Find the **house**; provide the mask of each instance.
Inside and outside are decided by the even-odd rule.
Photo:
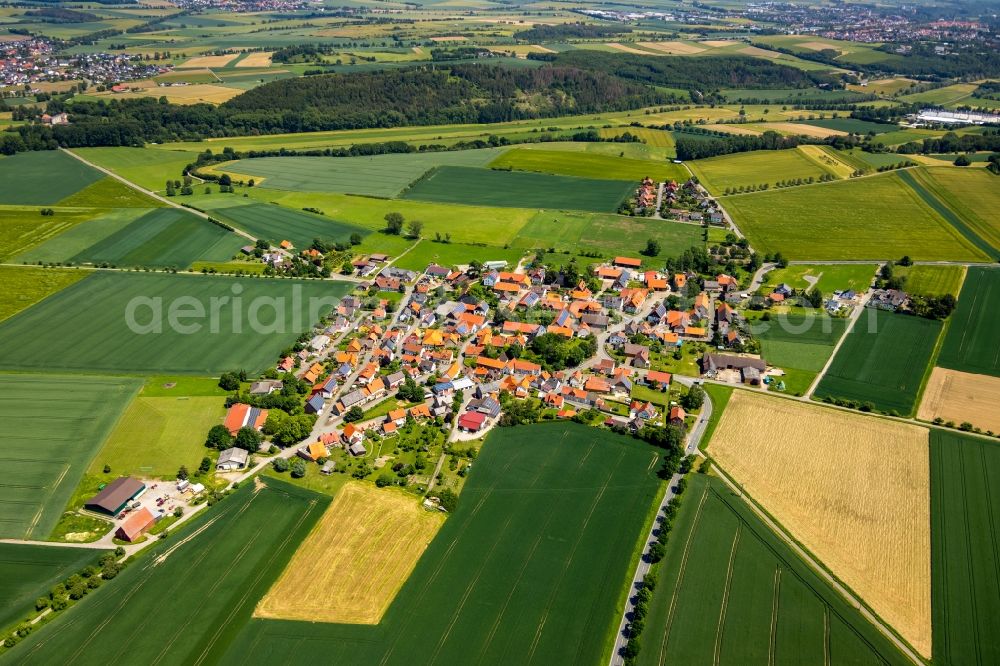
[[[108,484],[94,496],[85,502],[84,507],[89,510],[114,516],[123,510],[134,500],[141,496],[146,490],[145,483],[130,477],[121,477]]]
[[[147,507],[141,507],[127,518],[119,527],[115,532],[115,536],[119,539],[130,542],[134,542],[153,525],[157,521],[154,515]]]
[[[640,418],[646,420],[654,419],[658,414],[658,412],[653,404],[649,402],[644,402],[635,400],[630,403],[630,419]]]
[[[641,268],[641,260],[628,257],[619,256],[614,258],[613,263],[614,266],[626,268]]]
[[[713,374],[721,370],[739,370],[743,382],[748,384],[759,385],[761,380],[761,375],[766,369],[766,363],[764,359],[745,356],[739,356],[728,354],[720,354],[706,353],[701,360],[701,369],[704,374]]]
[[[869,301],[869,306],[885,310],[894,311],[902,307],[908,302],[909,298],[908,294],[902,291],[893,289],[878,289],[873,291],[871,298]]]
[[[681,406],[675,406],[671,408],[669,415],[669,421],[670,425],[678,426],[682,426],[685,424],[686,412]]]
[[[486,420],[486,414],[478,412],[466,412],[459,417],[458,424],[459,429],[467,432],[474,433],[478,432],[484,427]]]
[[[485,415],[489,418],[495,418],[499,416],[501,412],[501,405],[497,400],[491,397],[487,397],[482,399],[470,401],[468,407],[468,411],[473,411],[481,413]]]
[[[283,382],[280,380],[263,380],[252,383],[249,392],[252,395],[267,395],[276,391],[280,391],[283,387]]]
[[[232,471],[242,469],[246,467],[250,453],[244,449],[232,447],[220,452],[216,467],[217,471]]]
[[[342,433],[342,438],[346,444],[361,443],[364,438],[364,431],[352,423],[346,425]]]
[[[367,451],[364,445],[360,441],[352,443],[348,447],[348,452],[355,457],[365,455]]]
[[[336,463],[332,460],[327,460],[322,467],[320,471],[321,474],[329,476],[335,471]]]
[[[311,414],[319,414],[325,406],[325,400],[322,392],[317,392],[309,398],[305,405],[305,412]]]
[[[235,436],[241,427],[251,427],[258,431],[262,430],[268,415],[268,410],[254,407],[241,403],[236,403],[229,408],[224,423],[231,435]]]
[[[671,373],[651,370],[645,375],[644,380],[647,385],[659,389],[665,389],[669,387],[672,377]]]
[[[329,457],[329,452],[325,444],[321,441],[317,441],[309,444],[298,449],[297,454],[302,458],[310,461],[315,462],[323,458]]]

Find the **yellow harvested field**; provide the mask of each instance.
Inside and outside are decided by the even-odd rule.
[[[802,42],[797,44],[798,47],[804,48],[815,51],[821,51],[826,49],[835,50],[842,53],[844,52],[835,45],[820,41],[810,41],[808,42]]]
[[[175,86],[153,87],[137,92],[113,93],[115,99],[130,98],[155,97],[165,96],[169,102],[180,104],[190,104],[203,103],[220,104],[243,92],[239,89],[211,84],[194,84],[183,86]],[[110,96],[110,93],[97,93],[96,95]]]
[[[223,67],[236,58],[240,54],[227,54],[225,55],[192,57],[179,67],[184,68],[219,68]]]
[[[817,145],[801,145],[796,148],[807,157],[806,158],[818,165],[824,170],[842,179],[849,178],[857,170],[826,147]]]
[[[710,455],[797,540],[924,656],[931,655],[931,614],[929,441],[927,428],[740,390],[733,393],[710,444]]]
[[[350,482],[342,488],[308,537],[296,551],[285,570],[258,605],[253,615],[262,618],[353,624],[377,624],[380,620],[444,521],[443,514],[422,509],[414,495]]]
[[[704,128],[728,133],[736,135],[759,136],[763,134],[763,132],[759,130],[740,126],[735,124],[709,124],[703,126]]]
[[[608,43],[604,45],[616,50],[628,53],[643,55],[652,55],[649,51],[637,49],[620,43]]]
[[[785,122],[778,122],[774,123],[767,123],[767,128],[771,129],[784,133],[790,133],[812,137],[820,138],[824,138],[832,136],[846,136],[848,132],[805,124]]]
[[[967,421],[984,430],[1000,431],[1000,411],[997,407],[1000,403],[1000,377],[967,373],[945,368],[934,367],[918,411],[918,418],[930,421],[937,417],[960,424]]]
[[[666,42],[639,42],[638,46],[673,55],[688,55],[700,53],[707,50],[696,45],[675,41],[670,41]]]
[[[738,42],[734,40],[708,40],[699,42],[699,44],[710,47],[715,48],[723,47],[732,45]]]
[[[780,58],[782,54],[777,52],[759,48],[754,46],[750,46],[739,50],[740,53],[747,55],[771,58]]]
[[[465,41],[468,39],[463,36],[441,36],[437,37],[430,37],[431,41],[438,42],[448,42]]]
[[[235,68],[269,67],[272,63],[272,53],[268,52],[253,52],[248,55],[242,60],[235,64]]]

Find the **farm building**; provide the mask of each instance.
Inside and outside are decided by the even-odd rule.
[[[714,374],[721,370],[735,370],[740,372],[743,382],[755,385],[760,383],[762,374],[766,369],[765,359],[727,354],[705,354],[701,360],[702,372],[706,374]]]
[[[224,424],[234,437],[241,427],[247,426],[252,427],[258,431],[262,429],[268,415],[268,410],[260,409],[246,404],[238,403],[230,407],[225,419]]]
[[[466,412],[459,418],[458,425],[459,429],[474,433],[480,431],[483,427],[486,420],[486,416],[484,413],[476,412]]]
[[[155,516],[147,507],[141,507],[126,519],[119,527],[116,531],[115,536],[120,539],[125,541],[132,542],[138,538],[155,523]]]
[[[242,469],[246,467],[248,460],[248,451],[238,448],[233,447],[223,450],[220,454],[216,465],[217,471],[232,471]]]
[[[146,489],[145,484],[138,480],[130,477],[121,477],[105,486],[100,492],[85,503],[85,508],[94,511],[114,516],[127,507],[129,503],[144,493]]]

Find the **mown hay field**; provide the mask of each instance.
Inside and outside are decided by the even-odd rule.
[[[673,135],[669,131],[640,127],[630,127],[626,128],[602,128],[598,130],[601,137],[609,138],[622,135],[626,131],[638,137],[649,146],[660,148],[667,148],[672,150],[674,146]]]
[[[443,166],[429,172],[402,194],[402,198],[447,203],[526,208],[543,208],[600,212],[614,212],[625,198],[637,187],[638,183],[521,172],[512,172],[452,166]]]
[[[692,161],[688,163],[693,172],[698,176],[703,185],[716,195],[722,195],[726,189],[744,186],[766,184],[773,188],[778,181],[801,178],[804,180],[810,176],[816,179],[830,172],[797,150],[775,150],[733,154]]]
[[[54,204],[102,179],[103,174],[61,151],[44,151],[26,152],[0,158],[0,201],[7,205],[39,205]]]
[[[0,537],[44,540],[52,531],[83,473],[103,441],[141,385],[138,379],[40,375],[4,375],[0,388],[0,418],[5,425],[5,434],[0,453],[4,463],[0,469]]]
[[[352,234],[368,235],[371,231],[363,227],[307,212],[303,212],[275,205],[263,203],[254,203],[246,205],[230,206],[213,210],[212,214],[258,238],[267,240],[274,245],[288,239],[299,251],[305,249],[317,238],[328,241],[348,241]],[[220,261],[230,257],[219,257]]]
[[[47,594],[51,587],[74,573],[95,562],[103,551],[91,549],[60,547],[49,547],[41,545],[2,543],[0,547],[0,629],[20,620],[37,617],[38,613],[35,609],[35,600]]]
[[[1000,189],[993,174],[981,169],[967,169],[942,167],[922,169],[916,175],[923,186],[930,190],[960,216],[965,224],[969,226],[976,234],[996,248],[1000,249],[1000,215],[995,214],[1000,208]]]
[[[58,205],[62,207],[91,207],[100,209],[105,208],[138,208],[149,209],[165,206],[162,202],[146,195],[128,186],[109,175],[60,201]]]
[[[627,180],[637,183],[647,176],[659,181],[670,179],[679,180],[686,180],[687,173],[682,167],[663,161],[642,160],[575,151],[563,151],[524,149],[515,148],[498,157],[489,164],[494,168],[510,168],[515,170],[591,178]]]
[[[934,663],[949,666],[983,666],[1000,663],[1000,643],[995,638],[1000,630],[1000,538],[995,518],[1000,510],[997,489],[1000,484],[1000,446],[996,442],[935,429],[931,436],[932,511],[932,554],[934,617]]]
[[[797,401],[737,391],[732,395],[710,445],[713,458],[798,541],[922,654],[931,655],[930,478],[928,455],[928,431],[924,428],[806,404]]]
[[[270,281],[224,277],[98,271],[42,302],[0,323],[0,368],[43,370],[58,368],[74,371],[152,374],[192,374],[215,375],[234,368],[245,368],[249,373],[259,372],[276,361],[281,350],[315,322],[311,308],[325,314],[351,287],[344,283],[325,281]],[[181,316],[176,327],[169,323],[169,307],[179,301],[183,313],[201,308],[204,317]],[[211,298],[230,298],[218,309],[213,332]],[[134,328],[127,319],[130,301],[134,306]],[[277,318],[268,299],[280,299]],[[162,315],[160,332],[154,322],[157,311]],[[66,345],[67,335],[72,337],[73,345]]]
[[[1000,259],[1000,250],[997,246],[990,243],[978,234],[973,224],[953,208],[947,199],[954,200],[948,193],[932,186],[925,176],[923,169],[907,169],[898,173],[900,179],[916,192],[928,205],[957,230],[973,245],[987,256],[996,259]],[[994,235],[996,230],[987,224],[986,231]],[[977,220],[979,227],[983,226],[982,220]]]
[[[268,189],[335,192],[385,197],[393,197],[434,166],[449,165],[484,167],[504,152],[500,149],[390,154],[357,157],[269,157],[241,160],[220,166],[216,169],[246,178],[264,178],[262,185]]]
[[[387,609],[444,522],[443,513],[425,510],[412,494],[391,491],[357,483],[348,483],[341,489],[312,532],[299,547],[284,572],[257,606],[254,616],[261,618],[354,624],[378,624]],[[311,582],[304,590],[301,583],[303,579]]]
[[[997,332],[1000,328],[1000,271],[991,268],[969,267],[963,287],[937,362],[939,366],[966,372],[1000,376],[1000,347],[997,343]]]
[[[799,152],[819,166],[819,167],[841,179],[849,178],[857,169],[857,165],[852,163],[845,157],[827,146],[809,145],[803,145],[796,148]]]
[[[725,198],[725,206],[758,251],[768,253],[779,252],[793,260],[829,260],[896,259],[906,254],[917,260],[983,261],[989,258],[942,218],[914,191],[903,183],[897,174],[891,173],[845,181],[768,191]]]
[[[272,57],[273,53],[269,52],[253,52],[248,54],[237,62],[234,67],[238,68],[269,67],[272,63]]]
[[[634,440],[576,424],[552,423],[495,430],[489,435],[456,507],[377,626],[344,625],[254,619],[234,643],[223,664],[274,663],[305,664],[322,663],[445,664],[597,663],[604,658],[608,640],[620,620],[622,609],[616,607],[631,572],[629,561],[641,538],[643,524],[662,492],[656,451]]]
[[[178,67],[188,69],[211,68],[220,68],[225,66],[231,61],[237,58],[239,54],[225,54],[223,55],[213,55],[194,57],[189,59]]]
[[[918,418],[929,421],[938,418],[958,424],[966,422],[987,431],[1000,432],[1000,377],[968,373],[937,367],[933,371],[924,392],[918,412]]]
[[[32,664],[117,662],[183,664],[216,663],[251,615],[255,603],[281,571],[328,504],[327,497],[269,478],[245,485],[211,510],[202,513],[182,532],[158,543],[121,573],[114,582],[89,595],[59,617],[43,632],[36,632],[0,658],[0,663]]]
[[[832,656],[832,663],[908,665],[909,661],[762,522],[745,503],[719,480],[702,475],[692,475],[674,526],[645,621],[638,664],[642,666],[661,666],[665,664],[820,664]]]
[[[871,403],[875,409],[905,415],[911,414],[926,370],[942,327],[940,321],[867,308],[848,334],[832,363],[816,388],[815,396],[855,400],[861,403]]]
[[[0,281],[5,293],[0,302],[0,322],[5,320],[86,277],[87,273],[77,270],[48,269],[28,266],[0,266]]]

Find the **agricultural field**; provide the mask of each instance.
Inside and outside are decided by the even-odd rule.
[[[142,382],[134,379],[47,375],[16,375],[5,375],[0,383],[0,417],[5,425],[5,435],[1,450],[4,464],[0,470],[0,537],[43,540],[49,536],[87,466],[126,406],[138,390]]]
[[[1000,272],[992,268],[969,267],[966,278],[937,362],[939,366],[966,372],[1000,376],[1000,348],[997,344],[996,332],[1000,323]]]
[[[246,243],[246,239],[187,211],[175,208],[161,208],[146,213],[74,255],[63,258],[73,263],[120,266],[139,266],[187,268],[194,260],[222,261],[230,258]],[[92,232],[99,233],[97,227],[90,227],[89,223],[73,229],[81,235],[88,235]],[[60,246],[77,239],[75,235],[69,239],[57,238],[50,243]],[[48,248],[38,248],[42,252]]]
[[[73,284],[86,276],[85,272],[74,270],[50,269],[25,266],[0,266],[0,284],[3,284],[5,295],[0,301],[0,322],[7,319]]]
[[[178,395],[180,397],[147,397],[141,394],[131,403],[93,460],[87,474],[96,475],[108,464],[116,475],[132,475],[173,480],[181,464],[192,470],[196,470],[204,456],[210,456],[215,452],[205,448],[204,442],[208,431],[211,427],[222,423],[225,414],[224,399],[220,397]]]
[[[989,258],[942,218],[894,172],[858,179],[735,196],[726,198],[725,207],[759,253],[781,252],[786,258],[797,260],[830,260],[897,259],[907,254],[915,260],[981,261]]]
[[[698,176],[702,184],[715,195],[722,195],[726,189],[767,183],[772,189],[777,182],[792,179],[813,177],[817,179],[825,174],[834,172],[819,165],[800,151],[796,150],[759,151],[733,154],[692,161],[688,163],[693,172]],[[726,207],[732,201],[727,198]]]
[[[60,207],[82,207],[105,208],[142,208],[146,209],[161,207],[165,205],[160,201],[148,196],[126,185],[117,179],[107,176],[80,190],[59,202]]]
[[[934,367],[922,398],[917,417],[929,421],[939,418],[955,424],[970,423],[974,426],[992,432],[1000,432],[1000,410],[996,409],[1000,401],[1000,377],[967,373],[945,368]]]
[[[859,163],[843,153],[839,152],[828,146],[808,145],[801,145],[797,150],[819,167],[841,179],[850,178],[853,173],[865,165]]]
[[[1000,222],[997,215],[990,213],[1000,210],[1000,189],[997,185],[997,177],[981,169],[927,168],[914,173],[915,177],[921,185],[930,191],[956,213],[973,232],[996,249],[1000,250]]]
[[[15,261],[31,263],[39,262],[52,263],[67,262],[73,257],[117,233],[145,214],[152,212],[152,209],[132,208],[123,208],[114,210],[100,209],[82,209],[78,212],[64,213],[64,209],[56,209],[55,215],[42,219],[68,221],[65,227],[54,229],[54,233],[46,234],[23,252],[15,257]]]
[[[41,370],[58,368],[75,371],[152,374],[194,374],[215,375],[239,367],[255,374],[274,362],[279,353],[351,289],[347,284],[328,281],[269,280],[142,273],[97,272],[0,324],[0,368]],[[220,303],[213,315],[211,298],[241,297]],[[178,326],[170,325],[168,310],[176,307]],[[74,345],[65,345],[66,334],[71,331]],[[128,317],[134,317],[137,333],[130,328]],[[157,312],[161,317],[157,332]],[[129,316],[129,303],[135,308]],[[213,318],[218,326],[213,333]],[[275,318],[275,306],[281,309]]]
[[[443,266],[452,267],[460,265],[467,265],[473,260],[482,262],[506,260],[511,267],[515,266],[524,253],[522,248],[505,248],[494,245],[472,245],[457,243],[443,243],[433,242],[425,238],[397,258],[393,265],[403,269],[421,272],[432,262]],[[380,239],[387,236],[379,234]]]
[[[74,153],[99,166],[108,169],[134,183],[149,190],[162,192],[168,179],[173,180],[181,178],[183,169],[197,159],[197,154],[209,146],[187,150],[181,150],[172,143],[158,148],[112,147],[86,148],[73,149]]]
[[[349,482],[341,489],[312,532],[299,547],[283,573],[257,606],[254,616],[258,618],[351,624],[377,625],[444,522],[442,513],[425,510],[412,494]],[[301,583],[304,579],[310,581],[308,588],[302,590]]]
[[[837,341],[841,338],[846,327],[846,319],[830,317],[824,314],[808,313],[772,316],[768,322],[758,321],[753,324],[753,336],[761,341],[761,355],[769,363],[786,370],[787,376],[783,378],[787,392],[796,395],[804,394],[815,376],[822,369],[832,353]]]
[[[648,666],[676,663],[699,664],[787,664],[824,663],[829,656],[831,663],[904,665],[910,662],[775,534],[722,481],[703,475],[691,475],[683,504],[674,525],[646,620],[637,665]]]
[[[661,267],[665,258],[678,256],[684,251],[694,247],[702,247],[704,230],[698,225],[647,218],[577,212],[548,211],[539,211],[526,226],[522,228],[511,244],[515,246],[529,249],[542,248],[574,253],[597,252],[608,257],[619,256],[628,256],[641,259],[650,267]],[[662,251],[658,257],[646,257],[640,254],[650,237],[660,242]]]
[[[969,83],[959,83],[922,92],[905,95],[898,98],[903,103],[917,103],[931,105],[938,107],[944,107],[964,101],[975,91],[978,85]]]
[[[35,600],[46,593],[52,586],[88,565],[96,562],[102,551],[93,549],[53,547],[25,544],[1,543],[0,548],[0,629],[26,618],[38,616],[34,604]]]
[[[284,240],[289,240],[297,249],[306,249],[316,237],[324,240],[347,241],[352,234],[357,233],[363,236],[369,234],[371,230],[350,223],[338,221],[314,214],[263,203],[254,203],[246,205],[234,205],[212,210],[212,215],[223,220],[255,237],[267,240],[275,245]]]
[[[328,505],[328,498],[269,478],[246,484],[221,504],[193,519],[182,535],[158,542],[119,575],[115,582],[89,595],[53,621],[53,626],[24,640],[17,648],[0,657],[0,663],[50,664],[54,661],[93,663],[105,660],[186,664],[216,661],[232,643],[240,627],[250,618],[255,603],[275,579]]]
[[[743,391],[734,391],[711,441],[712,457],[736,482],[800,543],[925,657],[931,654],[930,478],[928,455],[928,432],[925,428]]]
[[[797,123],[807,124],[813,126],[836,130],[847,133],[864,134],[871,132],[878,134],[890,132],[899,129],[898,124],[878,123],[850,118],[839,118],[814,119],[803,121],[793,121]]]
[[[935,429],[931,435],[931,495],[934,641],[933,663],[949,666],[983,666],[1000,662],[1000,643],[992,639],[1000,628],[1000,535],[996,528],[995,517],[1000,509],[996,492],[1000,479],[1000,446],[996,442]]]
[[[513,170],[546,173],[587,178],[627,180],[636,183],[648,176],[659,182],[670,179],[680,181],[687,180],[687,171],[681,166],[664,161],[658,162],[591,153],[520,148],[514,148],[493,160],[488,166],[495,168],[508,168]]]
[[[950,294],[958,298],[965,276],[966,268],[962,266],[914,265],[909,267],[897,266],[893,268],[894,276],[907,278],[904,287],[908,293],[925,295],[940,296]]]
[[[444,166],[431,171],[403,193],[402,198],[447,203],[526,208],[542,208],[604,212],[614,212],[624,199],[631,194],[638,184],[624,181],[589,179],[556,175]]]
[[[71,210],[60,209],[50,216],[42,216],[38,208],[18,207],[5,207],[0,208],[0,260],[8,260],[30,249],[71,229],[76,225],[91,218],[94,213],[84,210]]]
[[[332,192],[392,198],[396,196],[406,187],[432,168],[443,165],[474,167],[484,167],[504,152],[501,148],[457,151],[390,154],[359,157],[270,157],[240,160],[215,167],[213,171],[229,173],[241,179],[256,178],[257,184],[269,189]]]
[[[0,201],[8,205],[42,205],[55,204],[102,179],[103,174],[61,151],[47,151],[25,152],[0,158]]]
[[[949,202],[940,198],[934,190],[926,186],[920,170],[906,170],[899,172],[900,178],[911,188],[933,209],[956,229],[965,236],[968,241],[986,255],[994,259],[1000,259],[1000,248],[988,242],[979,235],[973,226],[984,227],[991,236],[995,236],[999,228],[993,224],[984,222],[976,216],[977,225],[971,225],[967,223],[965,218],[953,209]],[[955,197],[947,197],[953,201]]]
[[[463,490],[459,504],[422,557],[378,626],[363,626],[253,620],[236,639],[223,664],[269,661],[306,664],[315,662],[409,664],[417,654],[420,661],[443,663],[595,663],[602,659],[612,627],[618,625],[622,608],[614,608],[629,574],[629,558],[638,543],[644,521],[663,489],[656,477],[657,453],[637,441],[575,424],[551,423],[492,431]]]
[[[871,403],[874,409],[906,415],[912,414],[922,381],[942,327],[942,322],[868,308],[856,322],[815,391],[815,398],[837,398],[855,400],[861,403]]]
[[[809,290],[815,288],[828,298],[835,291],[848,289],[863,292],[871,286],[875,276],[877,264],[846,264],[838,265],[820,264],[814,265],[794,264],[786,267],[773,269],[766,274],[762,293],[767,293],[781,284],[787,284],[797,290]]]

